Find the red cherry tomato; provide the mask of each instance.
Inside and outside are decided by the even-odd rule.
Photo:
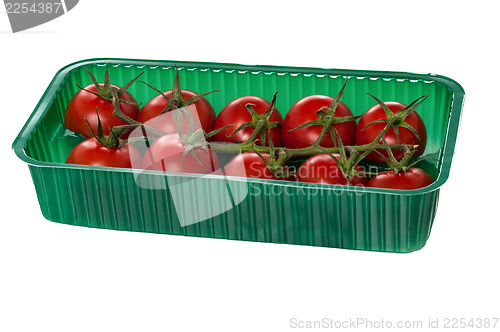
[[[228,137],[230,135],[244,123],[252,121],[252,117],[245,106],[250,103],[255,111],[260,115],[266,112],[272,104],[270,102],[262,98],[255,96],[245,96],[236,99],[227,104],[221,111],[217,117],[215,123],[215,129],[224,128],[222,127],[232,125],[213,136],[213,141],[220,142],[242,143],[247,141],[255,130],[251,127],[244,128],[232,136]],[[271,138],[273,142],[274,146],[283,146],[282,133],[281,127],[277,127],[270,130]],[[283,118],[276,108],[272,113],[269,119],[269,122],[278,122],[283,124]],[[257,138],[256,143],[260,145],[260,134]],[[266,140],[266,146],[269,146],[267,138]]]
[[[79,164],[95,166],[120,167],[125,168],[131,168],[139,163],[142,157],[139,151],[132,145],[127,143],[116,149],[104,146],[99,143],[96,138],[93,137],[78,144],[70,153],[67,158],[66,163],[71,164]]]
[[[109,135],[109,128],[122,125],[127,125],[128,123],[118,118],[113,115],[114,107],[112,102],[108,100],[89,92],[85,91],[86,90],[97,93],[97,87],[93,84],[87,86],[74,95],[67,107],[65,115],[65,127],[70,130],[79,133],[88,138],[94,137],[85,119],[86,117],[95,133],[97,133],[98,120],[96,112],[96,107],[102,124],[104,135]],[[133,119],[137,119],[137,115],[139,110],[139,106],[130,104],[124,102],[120,102],[120,109],[124,114]],[[120,97],[120,99],[135,103],[137,102],[132,95],[125,91]],[[120,89],[115,84],[110,86]],[[104,84],[99,85],[104,87]],[[127,137],[124,134],[123,138]]]
[[[233,158],[228,162],[224,168],[224,174],[228,176],[235,176],[252,178],[271,179],[276,179],[267,167],[266,163],[254,152],[246,152],[238,155]],[[269,161],[270,155],[263,152],[262,156]]]
[[[421,169],[415,167],[411,167],[405,172],[398,172],[396,175],[392,170],[381,173],[371,178],[368,182],[366,186],[369,187],[374,187],[396,189],[401,189],[408,190],[422,188],[427,186],[433,183],[433,180],[430,175]]]
[[[348,183],[344,175],[336,163],[334,159],[327,154],[320,154],[311,157],[304,162],[298,169],[296,174],[299,182],[303,182],[327,184],[340,185],[350,185],[354,186],[359,185],[365,185],[369,179],[365,176],[356,176]],[[354,168],[358,171],[364,170],[359,165]],[[334,154],[335,157],[340,158],[340,155]]]
[[[167,134],[176,133],[175,124],[173,117],[170,111],[161,114],[164,108],[168,106],[168,103],[162,95],[158,95],[145,104],[139,112],[137,120],[142,123],[146,123],[150,126]],[[204,98],[200,98],[192,103],[189,108],[193,113],[193,118],[195,126],[202,129],[207,133],[213,130],[216,116],[211,104]],[[186,100],[197,95],[196,93],[188,90],[181,90],[182,99]],[[183,113],[185,131],[187,131],[189,118]],[[167,91],[163,94],[168,98],[172,98],[172,90]]]
[[[306,123],[318,119],[316,112],[323,107],[329,107],[333,101],[332,97],[321,95],[312,95],[303,98],[296,102],[290,109],[285,118],[283,126],[283,137],[284,145],[288,148],[307,148],[316,142],[322,130],[323,126],[317,125],[290,131]],[[356,122],[354,120],[334,125],[333,127],[339,134],[344,145],[354,145],[355,139]],[[345,104],[340,102],[337,107],[334,114],[337,117],[353,116],[353,114]],[[324,147],[334,147],[334,143],[330,134],[326,134],[320,145]]]
[[[427,140],[427,134],[425,126],[420,116],[414,111],[407,116],[404,122],[412,126],[420,136],[421,142],[418,139],[409,129],[405,128],[399,127],[399,143],[394,128],[390,127],[382,137],[390,144],[403,144],[420,145],[414,157],[421,155],[424,152]],[[387,118],[386,114],[381,106],[377,104],[366,111],[359,120],[356,130],[356,145],[370,144],[385,127],[386,123],[376,123],[366,127],[370,123],[374,121]],[[407,106],[398,102],[389,101],[384,103],[394,114]],[[381,156],[375,152],[371,152],[365,159],[382,163],[386,162]],[[399,161],[403,158],[404,150],[393,150],[394,157]],[[384,156],[388,157],[387,151],[380,151]],[[383,144],[383,140],[380,139],[379,144]]]
[[[194,148],[193,150],[199,161],[199,163],[191,153],[187,153],[183,158],[183,154],[186,148],[178,134],[167,134],[154,141],[146,152],[142,162],[142,169],[157,170],[168,172],[176,172],[193,173],[208,174],[220,171],[220,165],[216,154],[206,146]]]

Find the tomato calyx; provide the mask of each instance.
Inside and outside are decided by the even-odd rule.
[[[255,111],[253,107],[254,105],[250,103],[246,104],[245,107],[250,114],[252,119],[251,121],[242,124],[231,134],[227,136],[230,137],[234,135],[240,131],[251,126],[254,130],[252,134],[248,139],[246,143],[250,142],[254,142],[258,135],[260,138],[260,145],[265,146],[266,144],[266,137],[270,137],[268,134],[270,130],[274,128],[281,127],[282,125],[279,121],[271,122],[270,119],[271,116],[276,109],[276,99],[279,91],[274,94],[274,95],[269,108],[263,114],[259,114]]]
[[[269,143],[269,160],[266,159],[257,149],[258,146],[254,143],[252,146],[253,151],[259,156],[265,164],[270,173],[275,177],[279,179],[287,179],[295,177],[295,172],[284,166],[289,157],[285,149],[281,148],[275,148],[272,139],[268,133]]]
[[[91,125],[85,116],[85,120],[94,138],[98,141],[100,145],[112,149],[118,149],[127,143],[140,141],[147,140],[147,137],[144,136],[125,139],[121,139],[124,134],[137,127],[136,125],[128,125],[116,126],[112,128],[108,128],[110,133],[107,137],[106,135],[105,137],[102,125],[97,108],[96,107],[97,125],[97,132],[96,134]],[[115,105],[115,109],[119,109],[119,103],[117,98],[115,97],[113,101]]]
[[[360,177],[372,174],[370,172],[362,171],[358,171],[356,167],[372,150],[365,151],[361,153],[354,149],[353,148],[344,146],[339,134],[335,132],[336,142],[339,152],[339,158],[335,157],[328,149],[321,147],[318,148],[330,156],[335,162],[347,181],[350,182],[356,177]]]
[[[212,93],[219,91],[220,90],[216,90],[199,94],[196,95],[188,99],[184,100],[182,96],[182,91],[180,83],[179,72],[177,67],[175,64],[176,74],[172,91],[171,98],[168,98],[163,92],[149,84],[143,81],[139,81],[152,89],[160,95],[164,97],[168,104],[162,111],[159,116],[163,115],[165,113],[175,109],[179,109],[188,106],[192,104],[196,101]]]
[[[113,114],[116,117],[128,123],[128,125],[117,126],[113,127],[113,131],[114,129],[116,134],[117,131],[127,131],[135,129],[139,127],[142,129],[144,136],[146,136],[146,130],[151,133],[160,136],[165,134],[158,130],[146,125],[131,118],[122,112],[120,108],[120,101],[118,94],[118,89],[111,87],[112,98],[111,99],[114,107]]]
[[[110,129],[110,133],[108,137],[104,135],[102,125],[97,108],[96,107],[96,112],[98,124],[97,125],[97,135],[92,128],[92,127],[85,116],[85,121],[88,125],[92,134],[99,144],[105,147],[112,149],[118,149],[129,141],[126,140],[120,140],[121,136],[129,130],[123,126],[118,126]]]
[[[404,173],[411,168],[421,161],[427,159],[434,159],[439,161],[439,159],[432,157],[427,157],[419,159],[409,164],[408,163],[412,158],[415,153],[416,153],[418,149],[418,145],[415,145],[411,148],[406,145],[403,146],[404,152],[403,157],[399,162],[395,157],[389,145],[386,140],[382,137],[383,142],[389,158],[385,156],[380,152],[376,150],[373,150],[377,153],[383,158],[389,168],[393,171],[395,175],[402,171]]]
[[[195,128],[192,112],[185,108],[171,110],[173,111],[174,123],[181,142],[185,147],[182,157],[183,162],[188,152],[202,167],[203,165],[199,159],[195,152],[195,149],[200,148],[210,148],[206,140],[206,135],[203,129],[199,128]],[[180,113],[183,112],[188,118],[188,131],[185,133],[183,133],[184,123],[184,116]]]
[[[394,113],[388,108],[386,104],[376,97],[369,93],[366,93],[373,98],[374,98],[378,105],[382,107],[386,115],[386,118],[373,121],[360,130],[363,131],[370,126],[377,123],[385,123],[386,125],[385,129],[392,127],[394,131],[397,138],[398,143],[400,142],[399,137],[399,128],[405,128],[411,131],[415,136],[419,142],[422,142],[420,135],[414,127],[404,121],[410,114],[415,111],[415,110],[429,95],[419,97],[404,108]],[[375,140],[378,141],[383,135],[382,135]]]
[[[214,136],[224,130],[228,128],[234,126],[232,125],[228,125],[223,127],[222,127],[218,129],[216,129],[208,133],[205,133],[205,138],[207,138],[207,139],[213,136]]]
[[[346,78],[345,82],[333,100],[330,106],[326,107],[322,107],[318,110],[316,112],[318,119],[307,122],[297,127],[288,131],[293,131],[304,128],[318,125],[323,126],[324,129],[316,142],[318,146],[328,132],[330,134],[335,145],[336,143],[336,138],[337,134],[333,126],[337,124],[356,120],[362,116],[347,116],[341,117],[335,116],[335,112],[339,104],[348,80],[348,78]]]
[[[122,99],[119,98],[128,90],[133,83],[135,83],[144,72],[141,73],[136,77],[127,83],[122,87],[118,89],[111,86],[109,75],[109,64],[106,64],[106,69],[104,79],[104,83],[101,85],[97,80],[93,73],[87,68],[85,69],[89,74],[97,92],[94,92],[84,88],[77,84],[76,85],[82,90],[95,95],[103,99],[113,102],[113,89],[117,90],[117,93],[119,101],[125,103],[132,105],[140,105],[134,102]]]

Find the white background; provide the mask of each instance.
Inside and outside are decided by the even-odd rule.
[[[499,42],[500,21],[493,1],[420,1],[412,3],[399,1],[309,1],[305,2],[239,1],[143,1],[139,2],[84,0],[63,17],[25,32],[12,35],[5,12],[0,13],[0,111],[3,121],[1,146],[0,297],[0,331],[291,331],[289,319],[316,320],[324,318],[343,319],[365,317],[374,320],[423,320],[426,325],[428,319],[500,317],[499,231],[498,202],[498,146]],[[168,236],[82,228],[51,223],[41,215],[28,168],[11,150],[11,144],[57,70],[74,61],[94,57],[111,57],[205,61],[421,72],[431,72],[451,77],[463,85],[467,96],[450,177],[442,189],[436,218],[430,239],[422,250],[409,254],[393,254]]]

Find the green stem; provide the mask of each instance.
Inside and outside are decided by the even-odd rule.
[[[288,158],[280,158],[278,165],[284,165],[287,160],[294,157],[307,157],[327,152],[332,153],[340,153],[340,147],[328,148],[324,148],[319,145],[328,131],[328,126],[324,126],[322,131],[316,142],[311,147],[295,149],[282,148]],[[270,153],[270,148],[263,146],[253,146],[253,141],[256,137],[258,133],[256,129],[247,142],[240,144],[227,144],[209,143],[212,150],[221,153],[236,153],[251,152],[255,150],[260,153]],[[391,118],[387,125],[371,143],[357,146],[345,146],[344,148],[349,151],[356,151],[360,153],[371,150],[386,150],[386,145],[377,143],[397,119]],[[404,144],[394,144],[387,146],[392,149],[401,149],[409,146]]]
[[[339,153],[340,151],[339,147],[330,148],[326,148],[315,146],[313,146],[306,148],[295,149],[281,148],[289,158],[298,157],[307,157],[327,152],[334,153]],[[238,144],[225,144],[209,142],[210,147],[214,152],[231,154],[247,152],[253,152],[252,144],[248,143]],[[381,144],[377,144],[373,147],[370,143],[365,145],[355,146],[345,146],[346,149],[350,149],[352,151],[357,151],[361,153],[372,149],[383,150],[387,147]],[[255,150],[260,153],[270,153],[270,148],[258,145],[254,145]],[[409,145],[401,144],[388,145],[390,149],[401,149]],[[284,157],[279,159],[286,161]]]
[[[314,145],[319,146],[321,146],[320,145],[327,133],[329,133],[329,129],[332,124],[333,120],[332,122],[333,117],[331,120],[326,123],[323,127],[321,132],[319,136],[314,144]]]
[[[250,143],[251,145],[255,141],[257,137],[261,132],[265,124],[264,121],[258,120],[255,129],[252,133],[247,142],[243,143],[244,144]],[[261,143],[263,144],[262,141]]]
[[[370,145],[374,146],[379,145],[379,141],[388,130],[390,128],[400,119],[396,116],[393,116],[387,123],[385,127],[381,130],[377,136],[372,142],[372,143],[366,145]]]
[[[115,87],[111,89],[112,93],[112,99],[114,106],[114,108],[113,115],[118,118],[130,124],[124,126],[130,126],[141,127],[143,131],[146,130],[155,135],[162,136],[166,133],[163,132],[148,126],[129,117],[120,110],[118,91]]]

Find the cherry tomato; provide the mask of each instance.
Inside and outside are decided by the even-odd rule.
[[[312,95],[303,98],[298,101],[291,107],[284,120],[283,129],[283,137],[284,145],[288,148],[307,148],[316,142],[323,128],[321,125],[315,125],[291,131],[292,130],[308,122],[319,119],[316,112],[323,107],[329,107],[333,101],[332,97],[321,95]],[[356,122],[355,120],[336,124],[333,127],[338,133],[344,145],[354,145],[355,139]],[[335,111],[334,116],[338,117],[353,116],[352,112],[349,109],[344,103],[340,102]],[[330,134],[326,134],[320,145],[324,147],[334,147],[334,143]]]
[[[337,165],[334,159],[327,154],[320,154],[311,157],[304,162],[297,170],[297,174],[298,181],[303,182],[327,184],[340,185],[350,185],[354,186],[359,185],[365,185],[369,179],[365,176],[355,176],[349,183],[347,180],[341,170]],[[362,167],[358,165],[354,170],[363,171]],[[340,158],[340,155],[334,154],[335,157]]]
[[[183,153],[187,149],[178,134],[167,134],[154,141],[146,152],[142,161],[142,168],[150,170],[159,170],[167,172],[176,172],[193,173],[208,174],[220,171],[220,166],[218,158],[216,154],[206,146],[197,147],[192,150],[195,154],[198,160],[189,152],[183,158]]]
[[[114,107],[113,103],[109,100],[103,98],[90,92],[98,93],[96,86],[92,84],[87,86],[75,94],[68,104],[65,114],[65,127],[73,132],[77,132],[88,138],[94,137],[85,119],[85,117],[96,134],[97,133],[98,119],[97,120],[96,107],[102,124],[104,135],[109,135],[109,128],[122,125],[127,125],[128,123],[118,118],[113,115]],[[120,102],[120,110],[129,117],[136,120],[139,109],[138,103],[134,105],[123,102]],[[120,99],[135,103],[137,102],[132,95],[125,91],[120,97]],[[115,84],[110,86],[119,89]],[[104,87],[104,83],[99,85]]]
[[[70,153],[67,158],[66,163],[71,164],[79,164],[95,166],[120,167],[125,168],[132,168],[133,165],[138,165],[142,157],[139,151],[132,145],[127,143],[116,149],[107,147],[100,144],[96,138],[93,137],[78,144]]]
[[[414,111],[409,114],[404,121],[415,129],[420,136],[421,142],[418,139],[409,129],[405,128],[399,127],[399,143],[393,127],[389,128],[383,136],[389,145],[396,144],[403,144],[420,145],[414,157],[421,155],[424,152],[427,140],[427,134],[425,126],[420,116]],[[382,107],[377,104],[366,111],[359,120],[356,130],[356,145],[370,144],[385,127],[386,123],[376,123],[366,127],[371,122],[382,119],[388,119]],[[389,101],[384,103],[394,114],[407,106],[398,102]],[[384,159],[376,152],[372,152],[365,158],[368,160],[384,163]],[[403,150],[392,150],[394,156],[398,161],[402,159],[404,152]],[[384,156],[388,157],[387,151],[380,151]],[[379,144],[384,144],[383,140],[379,139]]]
[[[405,172],[398,172],[396,175],[392,170],[381,173],[371,178],[368,182],[366,186],[369,187],[374,187],[396,189],[406,189],[406,190],[422,188],[427,186],[433,183],[433,180],[428,173],[421,169],[415,167],[411,167]]]
[[[266,163],[254,152],[246,152],[238,155],[233,158],[228,162],[224,168],[224,174],[228,176],[235,176],[252,178],[271,179],[276,179],[267,167]],[[262,156],[269,161],[270,155],[263,152]]]
[[[167,107],[168,103],[162,95],[158,95],[145,104],[139,112],[137,120],[142,123],[146,123],[150,126],[167,134],[177,133],[173,119],[173,117],[170,111],[161,114],[165,107]],[[193,118],[195,126],[202,129],[207,133],[213,130],[216,116],[211,104],[204,98],[200,98],[189,105],[188,109],[193,112]],[[186,100],[196,96],[197,94],[188,90],[181,90],[182,99]],[[187,131],[189,119],[184,113],[184,129]],[[172,90],[167,91],[163,94],[168,98],[172,98]]]
[[[245,106],[252,103],[252,107],[260,116],[270,108],[271,104],[270,102],[262,98],[255,96],[245,96],[236,99],[227,104],[221,111],[217,117],[215,123],[215,130],[226,126],[230,126],[213,136],[213,141],[220,142],[242,143],[247,141],[255,130],[253,127],[247,127],[228,137],[244,123],[252,121],[252,117],[251,115]],[[283,146],[282,133],[281,125],[280,127],[270,129],[270,133],[274,146]],[[269,122],[279,122],[282,126],[283,122],[283,118],[276,108],[272,113],[269,119]],[[260,134],[256,140],[256,144],[260,144]],[[269,146],[267,139],[266,140],[266,146]]]

